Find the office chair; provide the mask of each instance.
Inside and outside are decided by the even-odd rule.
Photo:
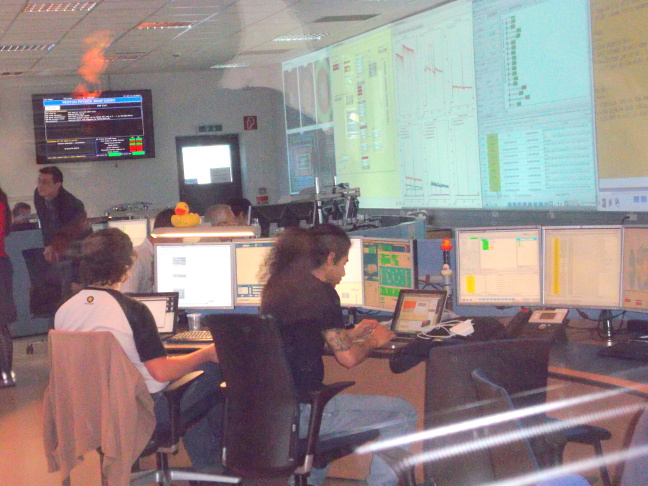
[[[515,408],[521,408],[546,403],[549,352],[551,344],[548,340],[531,339],[478,342],[462,345],[435,347],[430,352],[426,368],[425,425],[430,428],[458,423],[481,416],[482,412],[476,404],[479,400],[471,373],[480,368],[507,391]],[[438,486],[458,484],[471,484],[492,481],[495,477],[488,451],[476,451],[467,456],[453,457],[425,465],[426,477],[435,479]],[[561,463],[561,455],[567,442],[574,441],[593,445],[596,455],[602,455],[600,441],[610,438],[611,434],[605,429],[589,425],[581,425],[567,430],[562,434],[541,437],[531,441],[535,457],[542,468]],[[424,449],[429,450],[451,444],[459,444],[472,438],[472,431],[430,440],[424,442]],[[544,415],[523,421],[525,425],[552,420]],[[610,485],[606,467],[601,465],[600,470],[603,482],[606,486]]]
[[[328,401],[339,392],[351,386],[354,382],[338,382],[299,398],[295,389],[290,368],[283,350],[283,343],[276,323],[271,316],[225,314],[213,314],[205,317],[205,322],[214,338],[226,387],[226,406],[223,442],[223,463],[228,470],[245,478],[262,479],[294,476],[296,486],[306,486],[311,469],[324,467],[331,461],[349,454],[358,446],[379,436],[378,431],[374,430],[330,438],[319,438],[319,432],[323,409]],[[307,438],[299,439],[299,424],[300,402],[311,403],[311,412]]]
[[[627,450],[640,454],[627,460],[624,464],[619,486],[634,486],[645,483],[648,476],[648,453],[645,452],[648,447],[648,407],[644,409],[637,418],[629,446]]]
[[[485,440],[490,440],[490,444],[487,449],[491,459],[491,465],[496,479],[514,478],[540,469],[535,453],[529,439],[523,437],[517,440],[511,438],[496,444],[495,441],[505,436],[513,435],[524,430],[524,424],[518,418],[505,422],[483,426],[480,435]],[[505,388],[493,382],[481,368],[472,371],[471,375],[478,397],[481,401],[480,406],[485,417],[493,416],[515,410],[514,404]],[[575,474],[552,479],[548,484],[555,486],[577,486],[590,484],[582,477]]]
[[[141,375],[131,362],[113,335],[108,332],[78,332],[50,331],[49,338],[51,368],[49,384],[44,397],[44,433],[46,454],[50,472],[61,470],[65,486],[70,484],[70,472],[87,452],[97,450],[100,455],[102,471],[102,484],[114,486],[150,484],[171,485],[173,480],[192,480],[234,484],[240,482],[240,478],[230,475],[197,473],[188,468],[169,469],[167,455],[177,452],[179,439],[194,422],[180,420],[180,401],[184,392],[203,371],[191,373],[171,384],[164,392],[170,402],[171,418],[168,428],[157,429],[152,400]],[[132,467],[139,457],[152,453],[157,454],[157,470],[132,472]]]

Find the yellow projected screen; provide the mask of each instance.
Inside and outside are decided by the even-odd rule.
[[[340,182],[349,183],[351,187],[361,187],[362,207],[393,207],[401,196],[396,135],[396,117],[392,62],[392,46],[390,29],[382,29],[371,34],[334,46],[331,50],[331,76],[333,99],[333,114],[337,177]]]
[[[621,253],[622,231],[621,227],[556,227],[543,229],[544,241],[544,304],[558,306],[619,308],[620,304],[621,276]]]

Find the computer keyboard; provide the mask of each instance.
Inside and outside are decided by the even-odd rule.
[[[197,331],[186,331],[178,333],[170,337],[165,341],[168,343],[212,343],[212,336],[210,330],[199,330]]]
[[[598,355],[605,356],[637,360],[648,362],[648,340],[630,339],[632,340],[618,342],[611,346],[600,350]]]

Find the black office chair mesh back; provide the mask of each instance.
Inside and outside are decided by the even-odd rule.
[[[211,332],[215,342],[226,387],[227,402],[224,435],[224,464],[232,471],[244,477],[255,478],[289,476],[296,467],[299,411],[297,395],[292,383],[292,375],[284,354],[276,351],[282,347],[282,340],[273,319],[267,316],[245,315],[223,315],[213,314],[205,317],[205,321]]]
[[[463,345],[435,347],[430,352],[426,370],[425,423],[426,429],[457,423],[482,416],[484,412],[477,404],[479,400],[471,375],[472,370],[480,368],[486,370],[500,383],[505,383],[517,407],[545,402],[550,342],[542,340],[508,340],[472,343]],[[464,484],[481,484],[495,479],[489,450],[482,450],[465,455],[456,456],[425,465],[426,478],[435,480],[438,486]],[[466,440],[474,440],[474,432],[467,432],[424,442],[424,450],[437,450],[442,447],[461,443]]]

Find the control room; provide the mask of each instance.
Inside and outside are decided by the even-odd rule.
[[[269,484],[354,485],[648,485],[648,265],[648,82],[646,60],[648,5],[638,0],[327,0],[106,0],[54,3],[13,0],[0,4],[0,224],[0,483],[13,485],[74,484]],[[96,363],[97,380],[132,382],[139,401],[132,426],[113,429],[123,451],[111,457],[104,420],[92,433],[73,430],[72,404]],[[124,359],[131,378],[115,378],[100,359]],[[102,347],[94,354],[83,342],[97,334]],[[261,466],[268,456],[283,455],[284,463]]]

